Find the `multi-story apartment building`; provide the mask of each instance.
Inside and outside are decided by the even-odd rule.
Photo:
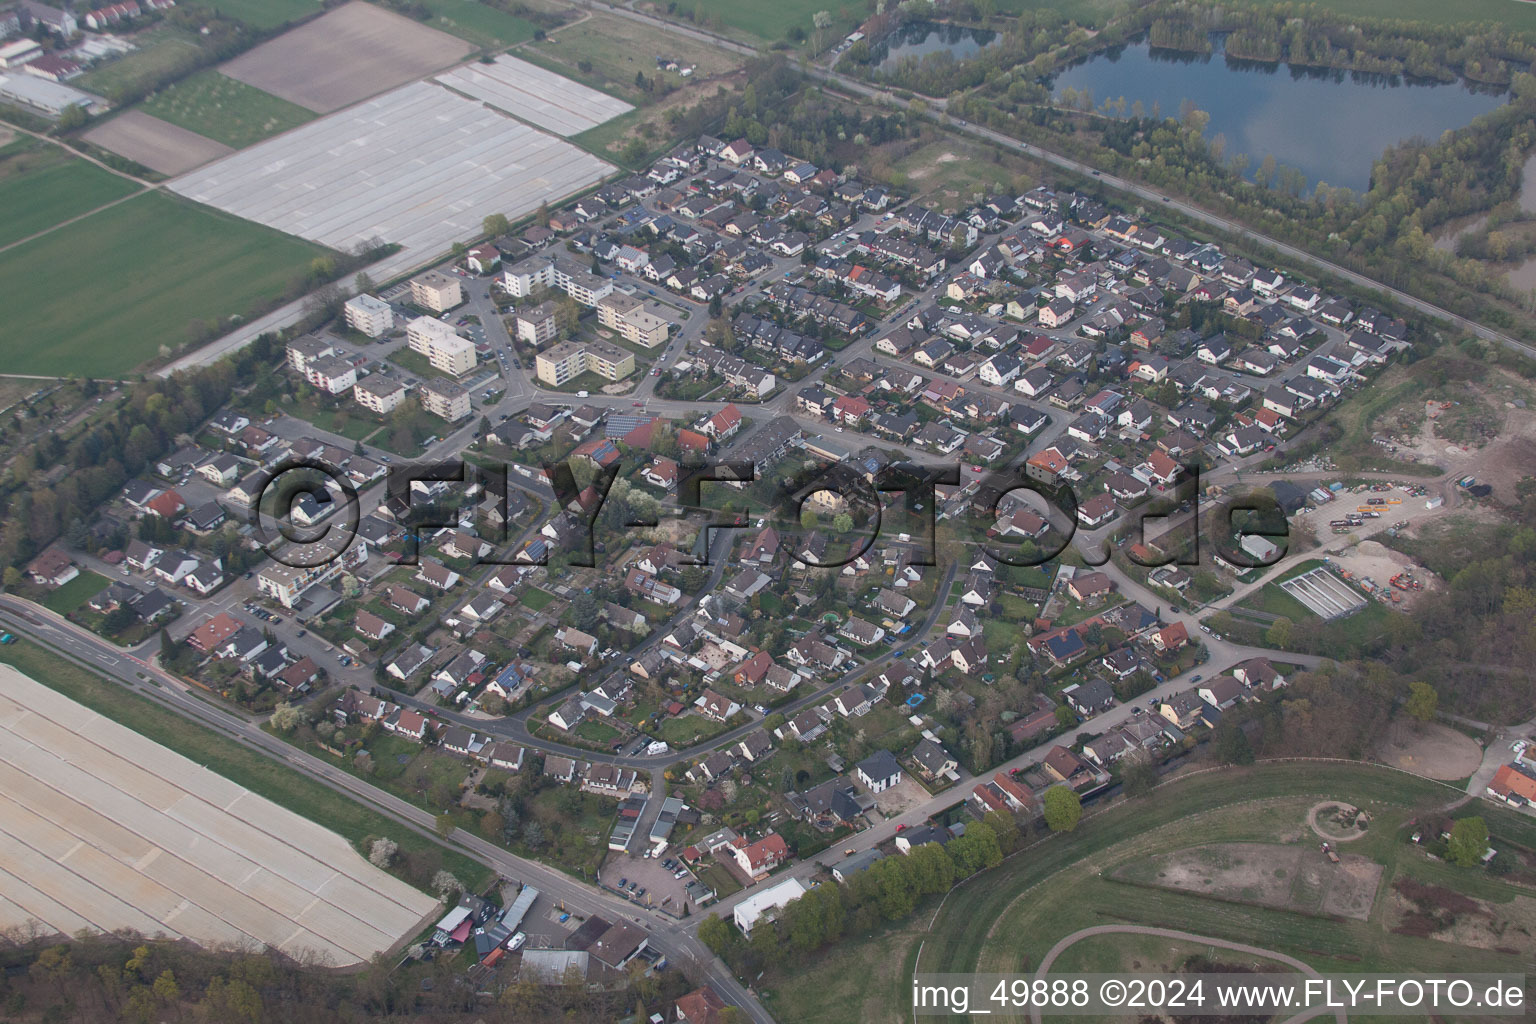
[[[665,343],[669,337],[670,322],[646,309],[643,302],[634,296],[617,292],[602,299],[596,306],[599,320],[602,324],[617,331],[628,341],[649,348],[654,348]]]
[[[361,294],[348,300],[344,307],[345,321],[349,327],[373,338],[379,338],[392,329],[394,320],[392,307],[388,303],[370,294]]]
[[[436,270],[430,270],[412,279],[410,283],[413,302],[421,307],[441,313],[453,308],[465,300],[460,282],[457,278]]]
[[[435,378],[422,384],[419,390],[422,405],[425,410],[450,422],[455,422],[469,416],[471,411],[470,395],[468,391],[461,386],[444,378]]]
[[[336,558],[334,546],[328,548],[324,539],[308,545],[294,545],[285,550],[284,557],[297,564],[271,564],[256,574],[259,592],[289,609],[294,608],[307,590],[341,572],[353,569],[365,562],[368,556],[368,542],[361,538],[356,538]]]
[[[286,347],[287,361],[290,367],[302,375],[307,375],[310,362],[336,355],[336,349],[332,344],[318,337],[307,335],[291,340]]]
[[[474,368],[477,363],[477,357],[474,345],[471,341],[458,335],[454,328],[436,318],[423,316],[412,320],[407,326],[407,339],[410,349],[425,356],[434,368],[441,372],[458,376]]]
[[[353,388],[354,399],[363,407],[379,415],[386,415],[398,407],[404,399],[406,392],[405,386],[399,381],[382,374],[375,373],[357,382]]]
[[[538,354],[536,358],[536,375],[541,381],[558,387],[585,372],[591,372],[611,381],[617,381],[633,373],[635,366],[634,354],[613,344],[597,340],[585,342],[564,342]]]
[[[502,277],[503,286],[512,296],[520,298],[529,296],[538,288],[558,289],[586,306],[596,306],[600,301],[613,293],[613,283],[606,278],[595,275],[570,260],[560,257],[534,256],[503,270]]]
[[[554,340],[558,329],[555,313],[555,303],[547,301],[518,311],[516,322],[516,331],[518,340],[537,347]]]
[[[358,382],[356,368],[347,360],[334,356],[328,356],[308,361],[305,372],[306,378],[311,385],[331,395],[337,395],[352,388]]]

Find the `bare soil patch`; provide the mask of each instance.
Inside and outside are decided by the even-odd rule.
[[[272,39],[220,67],[221,73],[316,112],[329,113],[458,62],[475,49],[473,44],[371,4],[354,1]]]
[[[1441,581],[1426,569],[1413,563],[1409,557],[1374,540],[1366,540],[1356,545],[1329,555],[1331,559],[1357,580],[1369,580],[1379,587],[1385,587],[1400,600],[1393,601],[1394,606],[1403,609],[1409,608],[1424,596],[1437,588]],[[1399,590],[1390,586],[1391,577],[1410,570],[1413,577],[1423,588],[1419,590]],[[1395,505],[1384,513],[1383,521],[1399,514]]]
[[[1362,920],[1368,919],[1383,867],[1362,856],[1345,856],[1339,864],[1333,864],[1312,844],[1221,843],[1185,849],[1128,864],[1115,871],[1115,878],[1155,885],[1223,899],[1235,900],[1303,913],[1332,915]]]
[[[83,137],[89,142],[167,175],[178,175],[235,151],[229,146],[137,110],[130,110],[88,131]]]
[[[1370,814],[1351,805],[1335,801],[1326,801],[1313,806],[1308,813],[1308,824],[1317,835],[1332,842],[1347,842],[1363,837],[1369,825]]]
[[[1383,762],[1429,778],[1450,781],[1462,780],[1474,774],[1481,766],[1484,751],[1475,740],[1442,723],[1421,724],[1395,720],[1377,747],[1374,755]]]
[[[1475,899],[1458,892],[1409,878],[1401,878],[1393,883],[1388,908],[1387,925],[1396,933],[1448,942],[1462,946],[1506,952],[1529,949],[1536,930],[1536,899],[1519,894],[1506,904]]]

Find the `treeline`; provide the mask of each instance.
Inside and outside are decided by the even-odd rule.
[[[758,921],[747,939],[717,915],[711,913],[699,926],[699,939],[740,975],[749,976],[763,970],[785,970],[810,961],[818,951],[845,938],[868,935],[884,923],[903,920],[913,913],[922,898],[946,893],[955,883],[996,865],[1021,846],[1028,836],[1018,820],[994,810],[982,821],[968,821],[964,834],[945,845],[926,843],[906,855],[888,856],[850,878],[846,884],[827,883],[814,887],[784,908],[776,922]]]
[[[126,394],[69,435],[52,431],[18,453],[0,484],[0,565],[22,565],[76,524],[90,524],[97,510],[152,461],[175,448],[177,436],[194,432],[229,399],[235,386],[247,384],[268,372],[284,350],[275,336],[263,335],[246,348],[209,366],[163,379],[151,378],[129,385]]]
[[[1514,75],[1536,59],[1536,38],[1499,24],[1476,26],[1435,24],[1392,19],[1363,22],[1315,4],[1232,5],[1220,3],[1192,4],[1178,0],[1165,0],[1148,9],[1156,13],[1148,30],[1151,45],[1196,53],[1211,53],[1211,33],[1225,33],[1225,51],[1230,57],[1316,68],[1341,69],[1388,75],[1402,75],[1448,82],[1463,78],[1486,84],[1509,85]]]
[[[463,964],[458,957],[444,956],[429,962],[376,962],[342,973],[313,958],[294,959],[278,953],[204,949],[190,943],[146,939],[130,933],[46,938],[15,929],[0,935],[0,1014],[8,1020],[72,1024],[98,1024],[103,1021],[148,1022],[182,1019],[234,1024],[337,1024],[370,1017],[417,1023],[461,1018],[461,1014],[497,1024],[616,1019],[638,1010],[641,1021],[693,986],[676,970],[642,978],[637,971],[617,985],[596,988],[581,984],[536,985],[509,981],[491,1001],[463,980]]]
[[[284,26],[261,30],[211,8],[193,3],[169,8],[162,15],[166,23],[183,31],[187,39],[195,44],[195,49],[179,53],[151,71],[127,77],[104,91],[105,97],[116,107],[130,105],[195,72],[228,60],[281,32]]]

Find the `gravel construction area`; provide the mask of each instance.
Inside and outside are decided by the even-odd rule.
[[[1482,747],[1470,737],[1443,723],[1420,723],[1398,720],[1393,722],[1374,752],[1375,756],[1383,762],[1429,778],[1447,781],[1457,781],[1469,778],[1480,769],[1484,755]]]
[[[343,838],[148,740],[4,665],[0,670],[0,929],[35,923],[61,933],[127,929],[214,945],[273,947],[293,956],[307,953],[335,967],[361,963],[421,927],[438,907],[433,899],[367,863]]]
[[[564,137],[578,134],[632,110],[630,104],[578,83],[526,61],[503,55],[490,64],[469,64],[439,76],[435,80],[455,90],[478,99],[530,123]]]
[[[83,137],[87,141],[164,174],[177,175],[234,152],[231,147],[138,110],[130,110],[86,132]]]
[[[319,113],[330,113],[458,62],[475,49],[473,44],[372,4],[353,2],[284,33],[219,67],[222,74]]]
[[[515,220],[547,201],[552,204],[605,178],[615,168],[581,149],[430,82],[416,82],[255,145],[169,183],[171,190],[192,200],[340,250],[371,239],[400,244],[411,265],[447,252],[454,241],[478,235],[485,215],[500,212]]]

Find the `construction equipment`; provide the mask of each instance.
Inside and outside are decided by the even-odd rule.
[[[1321,850],[1327,857],[1329,861],[1335,864],[1340,863],[1340,859],[1330,843],[1324,841],[1321,845]]]

